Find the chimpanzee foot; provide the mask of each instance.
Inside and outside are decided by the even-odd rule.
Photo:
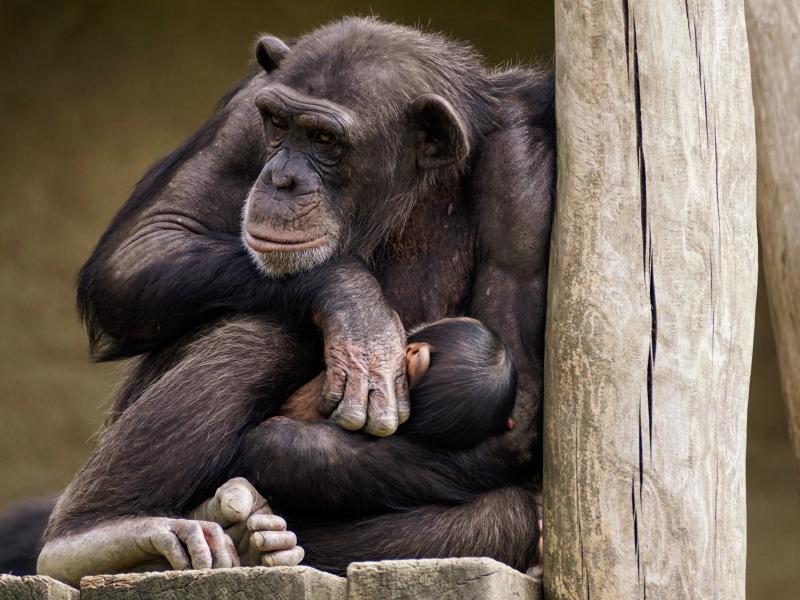
[[[299,564],[304,556],[304,550],[297,545],[297,539],[294,533],[288,531],[285,520],[273,514],[265,498],[244,478],[238,477],[228,481],[217,490],[214,497],[206,501],[191,513],[192,518],[213,521],[223,527],[226,535],[230,537],[235,545],[241,566],[293,566]]]

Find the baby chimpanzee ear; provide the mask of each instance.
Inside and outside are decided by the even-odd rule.
[[[255,51],[255,56],[258,63],[263,68],[265,72],[269,73],[278,67],[280,63],[290,51],[289,46],[277,37],[267,35],[262,37],[256,42]]]
[[[458,163],[468,155],[470,148],[465,126],[453,107],[446,99],[434,94],[426,94],[415,99],[408,107],[413,126],[416,130],[417,163],[420,168],[433,169]]]
[[[415,342],[407,345],[406,350],[406,367],[409,384],[409,389],[413,388],[421,379],[428,370],[430,363],[430,352],[431,346],[423,342]]]

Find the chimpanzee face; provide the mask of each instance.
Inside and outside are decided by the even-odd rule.
[[[307,270],[327,260],[340,248],[347,205],[341,201],[340,193],[344,185],[343,162],[352,150],[349,129],[353,119],[344,108],[327,101],[306,96],[278,83],[265,87],[258,95],[256,101],[263,120],[267,150],[267,161],[250,193],[244,212],[243,238],[260,267],[270,276],[279,276]]]
[[[412,76],[404,83],[394,73],[398,70],[391,57],[370,57],[348,56],[347,61],[333,60],[328,51],[329,64],[321,64],[319,45],[313,54],[304,53],[302,42],[293,50],[276,38],[268,36],[259,40],[256,50],[257,61],[272,78],[254,99],[263,121],[268,159],[249,194],[243,213],[242,238],[260,269],[270,276],[282,276],[309,270],[344,250],[359,254],[366,238],[374,243],[390,230],[398,215],[408,214],[422,187],[423,173],[454,165],[466,157],[469,147],[464,126],[448,100],[429,92]]]

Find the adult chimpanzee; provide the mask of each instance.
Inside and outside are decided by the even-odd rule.
[[[186,566],[183,540],[196,566],[233,564],[229,543],[212,527],[179,519],[229,477],[245,474],[262,481],[273,505],[290,520],[311,565],[340,572],[350,560],[401,557],[489,555],[523,570],[531,564],[537,539],[537,518],[532,487],[537,471],[547,259],[554,187],[553,88],[550,74],[524,69],[490,71],[470,49],[438,36],[369,19],[345,19],[305,35],[292,47],[266,36],[256,45],[261,72],[246,78],[205,126],[146,175],[100,241],[79,279],[79,302],[97,355],[105,360],[147,352],[118,395],[110,423],[89,460],[62,496],[50,522],[39,567],[52,574],[77,573],[69,540],[116,536]],[[378,437],[346,431],[329,421],[296,423],[284,418],[263,424],[299,385],[327,367],[323,406],[339,425],[382,436],[392,433],[408,416],[403,328],[458,314],[474,316],[496,331],[514,355],[518,377],[513,430],[468,449],[434,449],[404,436]],[[262,544],[261,551],[292,552],[293,537],[285,534],[282,544]],[[288,448],[283,431],[296,427]]]

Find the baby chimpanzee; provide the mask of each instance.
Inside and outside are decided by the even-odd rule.
[[[476,320],[469,318],[447,318],[413,331],[408,339],[406,355],[411,401],[411,416],[400,432],[439,445],[454,447],[471,447],[492,435],[514,427],[510,417],[513,408],[516,389],[516,373],[511,356],[501,339]]]
[[[475,319],[460,317],[443,319],[412,331],[406,349],[407,372],[409,380],[411,407],[411,417],[396,433],[440,446],[464,448],[473,446],[490,436],[514,428],[514,422],[510,416],[513,409],[516,389],[516,372],[511,355],[500,338]],[[324,418],[317,412],[316,406],[324,377],[324,373],[294,393],[281,409],[281,415],[298,419]]]

